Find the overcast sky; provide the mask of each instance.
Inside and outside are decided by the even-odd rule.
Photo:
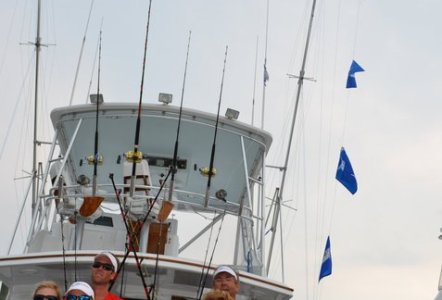
[[[431,299],[435,296],[442,259],[442,241],[438,240],[442,223],[442,100],[442,37],[440,33],[442,2],[436,0],[374,1],[331,0],[318,1],[305,75],[314,79],[304,83],[292,147],[285,197],[286,204],[297,210],[287,209],[283,212],[286,283],[295,289],[295,299],[371,299]],[[154,0],[152,6],[144,102],[155,103],[159,92],[172,93],[179,104],[188,34],[192,30],[192,38],[184,106],[216,113],[225,47],[229,46],[221,111],[229,107],[240,110],[240,121],[250,123],[254,112],[254,124],[261,127],[262,83],[265,42],[267,0],[218,1],[196,0]],[[0,142],[4,213],[1,234],[9,242],[27,180],[12,180],[30,171],[30,147],[22,141],[31,139],[32,104],[33,48],[22,44],[35,40],[35,0],[1,0],[0,5],[0,94],[2,106],[0,113]],[[138,98],[148,1],[135,1],[95,0],[73,103],[85,103],[101,22],[103,27],[102,39],[101,88],[106,102],[137,102]],[[288,129],[295,99],[297,80],[288,78],[287,74],[298,74],[301,66],[311,5],[311,0],[270,0],[267,63],[270,79],[267,83],[264,128],[273,135],[274,141],[266,163],[282,166],[287,144]],[[40,140],[50,140],[52,135],[49,113],[53,107],[68,105],[91,1],[63,1],[43,0],[42,42],[49,45],[42,50]],[[334,180],[341,145],[346,148],[359,182],[359,191],[353,196]],[[317,275],[327,234],[331,237],[333,274],[317,284]],[[345,90],[346,75],[353,58],[367,71],[356,74],[358,89]],[[269,173],[267,179],[274,185],[265,191],[270,197],[279,181],[278,174]],[[252,106],[256,54],[258,63],[254,110]],[[271,277],[281,279],[280,269],[272,266]],[[0,245],[0,253],[6,253],[8,242]],[[280,261],[279,254],[275,252],[274,262]],[[18,234],[26,236],[24,225]],[[95,74],[92,87],[96,89]]]

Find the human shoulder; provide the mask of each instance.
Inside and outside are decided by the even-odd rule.
[[[123,300],[123,299],[116,295],[111,293],[108,293],[106,297],[105,296],[104,300]]]

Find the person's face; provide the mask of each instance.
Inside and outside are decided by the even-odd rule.
[[[216,289],[226,291],[235,299],[237,292],[238,294],[239,288],[239,283],[235,278],[235,277],[230,274],[226,272],[221,272],[215,276],[213,283],[213,288]]]
[[[48,297],[56,297],[53,299],[59,299],[56,291],[52,288],[46,287],[42,287],[35,292],[35,296],[34,297],[38,296],[42,296],[45,298],[43,299],[48,299]]]
[[[114,272],[112,263],[108,257],[101,255],[103,256],[99,256],[94,260],[94,264],[91,268],[91,279],[93,284],[107,284],[112,280],[113,280],[116,273]]]
[[[75,296],[87,296],[87,294],[80,290],[78,290],[74,289],[74,290],[69,291],[65,297],[65,299],[69,300],[70,297]],[[91,296],[90,299],[92,299]],[[77,297],[76,299],[78,299]]]

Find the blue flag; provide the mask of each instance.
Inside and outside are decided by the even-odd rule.
[[[318,282],[324,277],[328,276],[332,274],[332,263],[331,252],[330,241],[330,237],[327,238],[327,239],[325,248],[323,256],[322,263],[320,271],[319,278]]]
[[[353,194],[355,194],[358,188],[358,187],[355,175],[349,159],[346,153],[344,148],[342,146],[340,153],[340,158],[338,164],[336,175],[336,179],[346,187],[348,191],[349,191]]]
[[[347,81],[346,88],[356,88],[357,86],[357,84],[355,78],[355,73],[357,72],[361,72],[365,71],[357,62],[353,60],[349,70],[348,75]]]

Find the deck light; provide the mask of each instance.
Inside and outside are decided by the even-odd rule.
[[[103,98],[103,94],[90,94],[90,100],[92,104],[97,104],[97,98],[99,102],[99,104],[102,104],[104,102]]]
[[[166,105],[172,103],[172,101],[173,95],[171,94],[163,93],[159,93],[158,101]]]
[[[225,115],[228,119],[233,120],[231,119],[236,120],[237,120],[239,115],[239,111],[229,108],[227,108]]]

